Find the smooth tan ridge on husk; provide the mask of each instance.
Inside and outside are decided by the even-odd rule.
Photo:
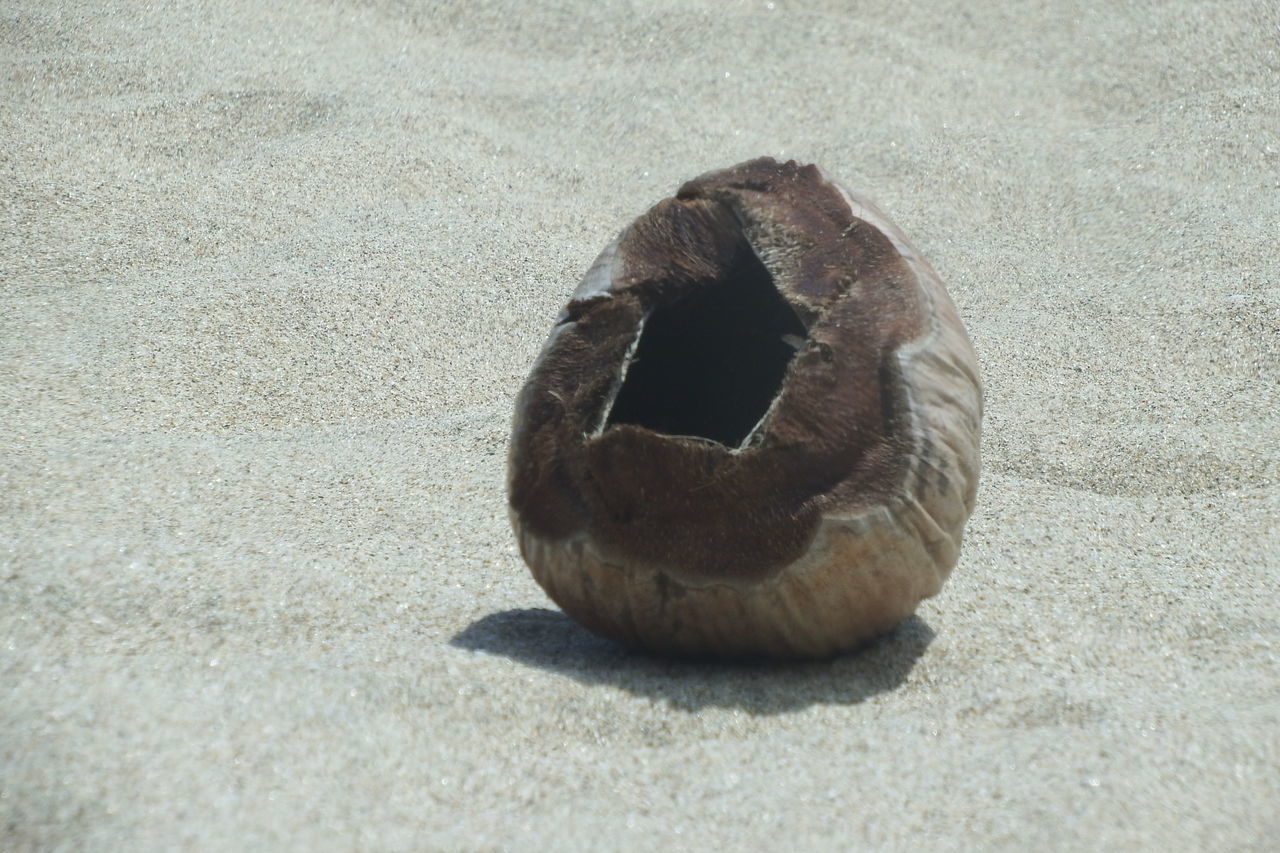
[[[523,557],[550,598],[591,630],[631,646],[672,654],[734,657],[817,658],[840,653],[892,628],[941,587],[958,559],[964,525],[973,508],[978,484],[982,394],[976,359],[957,312],[938,276],[895,225],[872,203],[826,179],[818,168],[763,158],[697,177],[628,226],[594,262],[553,330],[517,400],[509,462],[510,514]],[[652,317],[692,295],[705,294],[760,266],[805,332],[763,417],[738,446],[608,419]]]

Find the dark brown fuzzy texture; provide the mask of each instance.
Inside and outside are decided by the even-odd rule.
[[[906,405],[892,353],[925,323],[909,269],[884,233],[850,214],[847,204],[816,168],[763,158],[696,178],[634,222],[619,240],[610,291],[572,302],[519,397],[510,453],[510,504],[530,533],[550,541],[585,533],[603,558],[653,567],[685,582],[761,580],[801,557],[814,535],[823,512],[832,508],[851,509],[885,502],[901,480],[914,448],[899,433]],[[778,291],[807,327],[807,340],[789,364],[777,402],[760,433],[744,448],[660,433],[634,424],[615,424],[597,433],[612,386],[646,314],[721,281],[746,252],[761,258]]]

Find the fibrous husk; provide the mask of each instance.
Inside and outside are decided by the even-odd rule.
[[[955,564],[978,484],[982,394],[976,359],[960,319],[936,272],[876,206],[830,181],[815,167],[763,158],[693,179],[623,230],[592,265],[551,333],[517,401],[509,463],[509,509],[522,554],[540,585],[564,610],[593,630],[626,644],[666,653],[738,657],[826,657],[892,628],[941,587]]]

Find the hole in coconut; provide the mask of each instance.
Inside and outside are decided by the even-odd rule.
[[[776,289],[768,271],[751,250],[745,250],[721,278],[674,303],[656,308],[648,317],[604,425],[632,424],[670,435],[691,436],[712,440],[730,447],[740,447],[761,420],[778,393],[789,362],[807,338],[804,325]]]

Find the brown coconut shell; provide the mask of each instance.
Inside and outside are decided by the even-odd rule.
[[[976,359],[958,314],[936,273],[878,207],[828,180],[818,168],[762,158],[693,179],[628,226],[595,260],[552,331],[517,401],[509,458],[509,511],[524,559],[553,601],[592,630],[631,646],[673,654],[739,657],[824,657],[849,649],[893,627],[939,590],[955,564],[978,485],[982,391]]]

